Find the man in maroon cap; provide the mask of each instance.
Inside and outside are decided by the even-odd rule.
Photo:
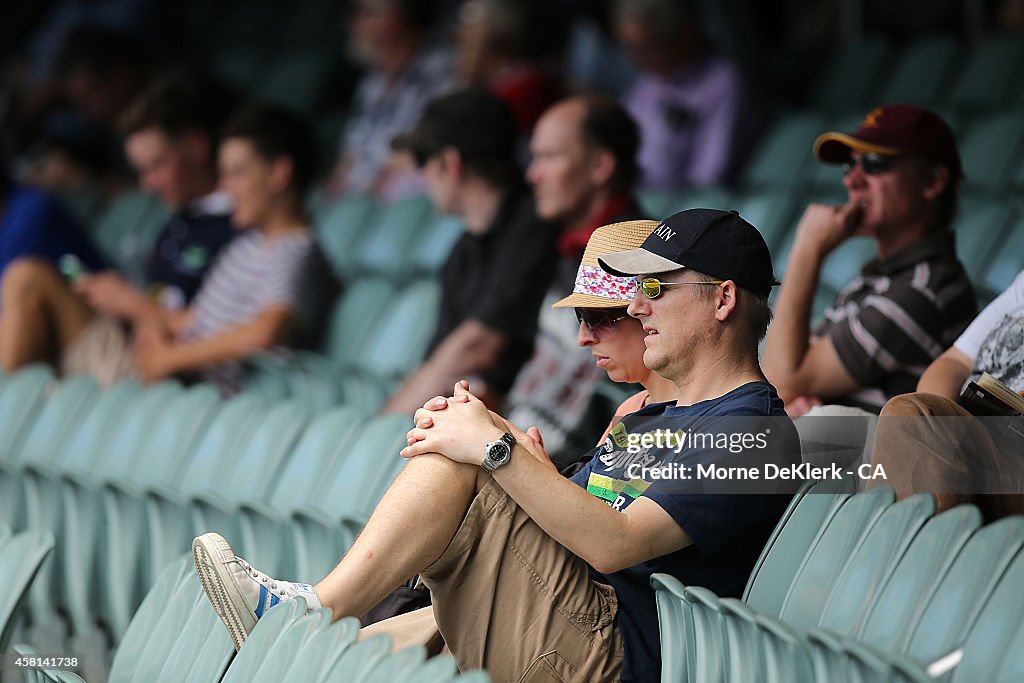
[[[876,413],[891,396],[913,391],[924,368],[955,341],[976,313],[975,294],[955,251],[955,239],[950,227],[956,210],[958,185],[963,176],[954,136],[944,121],[934,113],[912,105],[890,104],[871,110],[853,134],[828,132],[814,142],[814,154],[825,163],[842,164],[848,201],[839,207],[813,203],[806,210],[799,224],[777,303],[775,321],[767,334],[763,362],[765,373],[779,390],[791,415],[796,416],[821,403],[846,404]],[[854,235],[874,238],[878,254],[838,295],[826,311],[824,322],[811,333],[809,326],[811,308],[820,271],[829,253]]]

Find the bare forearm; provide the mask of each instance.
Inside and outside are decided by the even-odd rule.
[[[175,372],[194,370],[213,363],[244,359],[260,351],[267,350],[280,341],[282,331],[271,326],[253,325],[245,325],[231,328],[212,336],[192,341],[176,343],[169,347],[168,352]]]
[[[930,364],[922,375],[916,389],[921,392],[936,394],[955,400],[959,397],[961,387],[970,375],[971,369],[965,362],[966,356],[962,359],[948,351]]]
[[[766,375],[784,394],[799,395],[804,391],[799,385],[799,371],[809,348],[810,338],[810,318],[812,303],[817,286],[822,260],[815,250],[808,248],[799,249],[795,246],[790,258],[790,266],[786,273],[775,309],[774,319],[766,337],[763,364]]]

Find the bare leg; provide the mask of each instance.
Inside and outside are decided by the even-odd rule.
[[[0,287],[0,366],[6,371],[12,371],[31,362],[52,359],[89,325],[95,314],[84,301],[74,294],[57,272],[48,262],[28,258],[15,260],[5,269]]]
[[[360,535],[335,569],[315,587],[323,606],[332,609],[334,619],[362,615],[408,578],[427,567],[441,556],[460,526],[477,491],[487,479],[479,468],[453,462],[440,455],[422,455],[410,461],[382,499]]]

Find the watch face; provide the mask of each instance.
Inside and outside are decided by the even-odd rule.
[[[488,450],[488,458],[496,464],[502,464],[510,457],[510,450],[504,442],[499,441],[492,444]]]

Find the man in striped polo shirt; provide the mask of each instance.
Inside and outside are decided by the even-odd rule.
[[[844,404],[877,413],[891,396],[913,391],[923,370],[956,340],[976,313],[975,293],[956,254],[954,235],[950,228],[956,210],[958,185],[963,176],[953,133],[942,119],[930,111],[912,105],[892,104],[873,109],[853,134],[828,132],[814,142],[814,154],[823,162],[842,165],[848,201],[840,206],[810,204],[800,221],[776,307],[775,321],[766,338],[763,363],[767,377],[776,385],[792,417],[822,403]],[[878,254],[838,295],[826,311],[824,322],[810,333],[809,320],[818,277],[828,254],[854,235],[874,238]]]

